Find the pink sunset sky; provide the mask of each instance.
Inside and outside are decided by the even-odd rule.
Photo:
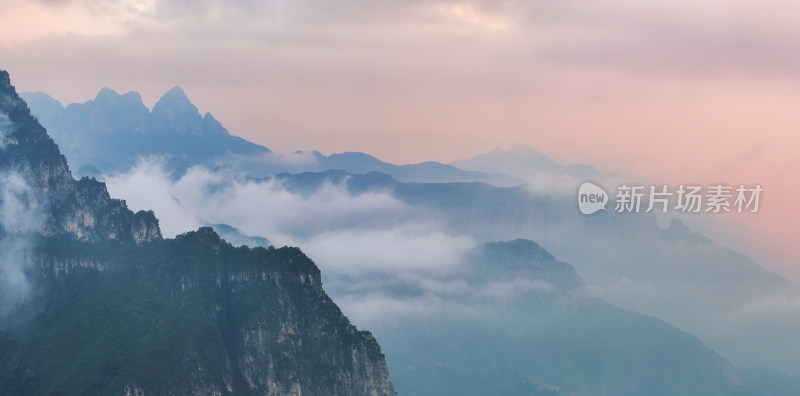
[[[530,145],[563,163],[585,163],[657,183],[761,183],[765,190],[759,214],[717,216],[724,227],[704,231],[790,278],[800,279],[800,230],[797,207],[800,136],[800,4],[793,1],[503,1],[341,0],[243,1],[87,0],[4,0],[0,6],[0,67],[9,71],[19,91],[45,91],[65,103],[90,100],[101,87],[140,92],[149,107],[172,86],[181,85],[202,112],[210,111],[233,133],[281,152],[312,148],[322,152],[363,151],[390,162],[452,161],[519,142]]]

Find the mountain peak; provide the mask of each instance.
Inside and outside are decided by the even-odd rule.
[[[585,292],[583,281],[572,266],[558,260],[537,243],[526,239],[517,239],[512,241],[491,242],[481,244],[472,254],[471,259],[473,270],[478,270],[477,274],[484,279],[490,278],[494,281],[508,281],[516,279],[526,279],[540,281],[555,287],[553,291],[558,290],[557,295],[568,295],[583,296]],[[540,290],[535,293],[541,293],[544,291]]]
[[[197,108],[189,99],[183,90],[179,86],[175,86],[161,97],[152,110],[152,120],[154,129],[158,132],[165,132],[167,131],[182,134],[200,135],[203,134],[203,118],[200,114]]]
[[[144,106],[143,101],[141,96],[138,92],[134,91],[130,91],[126,93],[121,95],[121,97],[125,103],[140,105]]]
[[[524,143],[520,143],[518,142],[511,146],[508,152],[524,153],[528,154],[543,155],[542,153],[533,147],[525,144]]]
[[[227,130],[214,116],[207,112],[203,117],[203,134],[208,135],[230,135]]]
[[[120,94],[108,87],[102,87],[98,92],[95,98],[95,101],[100,101],[105,102],[112,101],[120,97]]]
[[[229,133],[218,120],[216,120],[210,112],[206,112],[202,119],[203,125],[203,133],[207,135],[212,134],[216,134],[229,135]]]
[[[218,254],[223,245],[227,244],[214,230],[212,227],[204,226],[199,228],[195,231],[191,231],[181,234],[176,237],[176,240],[191,243],[195,243],[201,246],[208,248]]]
[[[138,92],[132,91],[122,94],[108,87],[103,87],[97,94],[94,100],[96,103],[100,103],[114,105],[132,105],[144,107],[144,105],[141,96]]]
[[[542,172],[565,175],[577,178],[595,178],[601,175],[599,171],[588,165],[578,165],[564,166],[533,147],[522,143],[516,143],[507,150],[497,148],[491,151],[468,159],[451,162],[450,164],[466,171],[477,171],[507,175],[523,180],[529,180]]]
[[[164,94],[158,102],[164,101],[186,103],[191,103],[188,97],[184,91],[181,87],[177,85],[171,89]]]
[[[345,158],[357,160],[380,161],[379,159],[373,156],[363,152],[358,152],[349,151],[345,152],[332,154],[328,158]]]
[[[0,86],[5,87],[11,86],[10,85],[10,76],[8,72],[4,70],[0,70]]]
[[[11,83],[9,73],[0,69],[0,120],[3,124],[0,128],[0,148],[5,148],[4,155],[0,157],[0,168],[14,161],[15,150],[9,150],[8,145],[20,146],[32,145],[48,153],[57,153],[57,147],[45,130],[32,115],[27,105],[17,93],[15,88]],[[26,161],[25,155],[15,159]]]
[[[534,241],[526,239],[517,239],[515,240],[484,243],[484,249],[497,252],[503,252],[503,254],[510,254],[522,256],[529,258],[534,258],[538,261],[547,262],[555,261],[555,257],[550,253]]]
[[[666,237],[670,239],[684,240],[685,241],[704,244],[713,244],[713,241],[709,238],[695,232],[688,227],[684,222],[677,218],[672,218],[667,228],[661,233]]]

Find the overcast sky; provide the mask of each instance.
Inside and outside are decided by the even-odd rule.
[[[42,0],[38,1],[4,0],[0,5],[0,67],[9,71],[19,91],[45,91],[65,103],[90,100],[101,87],[140,92],[149,107],[172,86],[181,85],[200,110],[212,112],[231,132],[281,152],[315,148],[325,153],[362,150],[392,162],[451,161],[522,141],[565,163],[590,163],[609,171],[618,171],[660,183],[762,183],[765,189],[763,209],[758,215],[726,218],[731,233],[755,242],[752,252],[770,268],[796,269],[793,263],[800,257],[797,199],[800,87],[800,3],[792,1],[521,1],[291,0],[287,1]]]

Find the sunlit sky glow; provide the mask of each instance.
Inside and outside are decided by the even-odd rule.
[[[753,243],[749,250],[767,267],[798,274],[798,212],[795,201],[800,194],[795,175],[799,168],[800,56],[800,4],[792,1],[672,1],[668,2],[598,1],[323,1],[319,0],[267,1],[61,0],[37,1],[5,0],[0,5],[0,67],[9,71],[19,91],[45,91],[65,103],[87,101],[104,85],[121,92],[139,90],[149,107],[172,86],[181,85],[201,111],[211,111],[231,132],[281,152],[315,148],[323,152],[364,151],[393,162],[451,161],[522,141],[565,163],[590,163],[603,169],[663,183],[762,183],[766,190],[761,214],[728,219],[743,226],[732,231]]]

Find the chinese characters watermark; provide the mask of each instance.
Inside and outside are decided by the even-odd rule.
[[[760,210],[761,196],[764,190],[760,184],[748,185],[743,184],[735,185],[727,185],[723,184],[707,185],[681,184],[674,188],[667,185],[636,185],[622,184],[616,188],[614,200],[614,211],[621,213],[642,213],[675,211],[682,213],[756,213]],[[585,182],[579,187],[578,196],[578,205],[581,212],[585,214],[590,214],[604,209],[609,199],[608,195],[602,187],[590,182]]]

